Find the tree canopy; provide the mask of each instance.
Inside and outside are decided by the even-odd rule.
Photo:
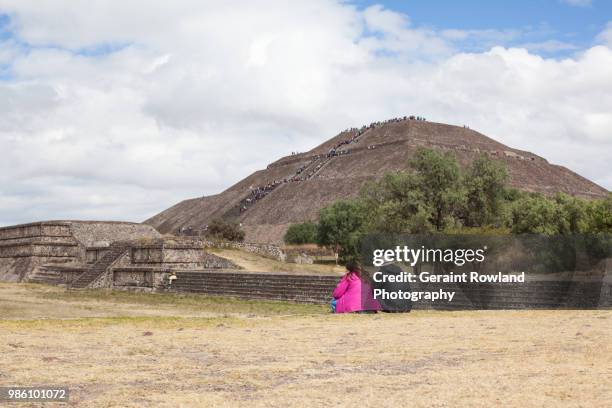
[[[366,184],[357,198],[353,200],[341,200],[320,210],[318,226],[297,224],[289,229],[285,239],[303,240],[292,236],[308,236],[316,227],[316,241],[319,245],[332,247],[345,258],[358,254],[361,237],[369,233],[469,233],[487,231],[505,234],[509,233],[520,234],[529,233],[550,235],[559,234],[612,233],[612,193],[605,199],[587,200],[560,193],[550,197],[537,193],[523,192],[508,186],[508,173],[504,165],[483,154],[462,170],[453,154],[420,148],[408,164],[409,170],[387,173],[379,180]]]
[[[357,256],[360,250],[359,246],[361,238],[366,231],[366,214],[365,207],[358,201],[350,201],[342,200],[323,208],[320,212],[317,235],[317,244],[333,248],[339,254],[341,259],[348,260]]]
[[[317,231],[318,227],[316,223],[309,221],[303,222],[305,223],[292,224],[288,229],[284,236],[284,242],[287,244],[299,245],[303,244],[316,243],[317,241]]]

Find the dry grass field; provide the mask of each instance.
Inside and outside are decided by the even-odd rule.
[[[418,312],[408,314],[330,315],[320,306],[185,296],[94,292],[66,292],[59,288],[14,284],[0,284],[0,386],[55,384],[71,388],[70,407],[328,407],[332,406],[465,407],[609,407],[612,399],[612,311],[530,311]],[[13,404],[20,407],[41,405]]]

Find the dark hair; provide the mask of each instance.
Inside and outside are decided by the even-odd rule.
[[[346,276],[350,278],[350,275],[355,275],[360,278],[361,276],[361,267],[359,263],[355,261],[348,261],[346,265],[347,272]]]

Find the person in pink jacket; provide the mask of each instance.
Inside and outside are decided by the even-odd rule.
[[[372,312],[380,311],[380,305],[373,297],[371,285],[366,281],[362,279],[360,266],[356,262],[351,262],[346,265],[347,273],[341,279],[332,294],[333,298],[331,304],[333,313]]]

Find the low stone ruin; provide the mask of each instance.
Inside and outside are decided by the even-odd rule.
[[[151,226],[136,223],[114,222],[48,221],[0,228],[0,281],[26,282],[60,284],[76,288],[136,288],[153,289],[163,287],[167,282],[167,277],[175,271],[239,269],[234,263],[205,251],[202,242],[194,240],[164,238]]]

